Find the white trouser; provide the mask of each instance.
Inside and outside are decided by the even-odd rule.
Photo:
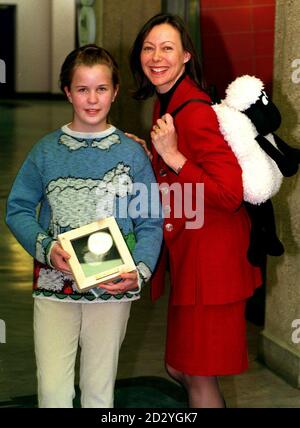
[[[67,303],[35,298],[34,307],[34,333],[37,368],[39,408],[69,408],[73,407],[72,401],[75,395],[74,383],[75,375],[75,363],[78,346],[78,341],[81,348],[80,371],[81,406],[85,408],[113,408],[114,387],[117,371],[119,352],[126,330],[132,302],[100,303],[85,304],[79,303]]]

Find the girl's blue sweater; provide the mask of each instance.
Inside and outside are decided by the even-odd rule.
[[[47,298],[64,301],[99,302],[122,300],[131,300],[137,298],[139,294],[129,293],[115,296],[105,293],[97,297],[93,292],[79,293],[71,276],[58,271],[51,266],[49,255],[58,234],[90,223],[98,219],[114,215],[131,251],[140,275],[145,281],[149,279],[155,267],[160,250],[162,239],[162,220],[159,203],[158,189],[151,165],[143,149],[119,130],[112,126],[108,130],[94,134],[80,133],[70,130],[67,125],[45,136],[33,147],[19,171],[12,187],[7,204],[7,224],[19,242],[35,258],[33,297]]]

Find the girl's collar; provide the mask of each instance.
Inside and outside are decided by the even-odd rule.
[[[101,139],[106,137],[110,135],[116,131],[115,127],[111,125],[109,128],[104,131],[91,133],[92,132],[80,132],[72,130],[69,127],[70,123],[61,127],[62,132],[77,139],[82,139],[86,140],[91,139]]]

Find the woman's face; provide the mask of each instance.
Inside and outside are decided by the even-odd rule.
[[[184,50],[182,44],[180,34],[172,25],[166,23],[154,26],[146,37],[143,44],[140,58],[143,71],[147,77],[156,88],[159,93],[164,93],[171,89],[174,84],[183,73],[185,69],[185,63],[189,61],[191,57],[190,53]]]

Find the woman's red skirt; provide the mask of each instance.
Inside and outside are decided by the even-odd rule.
[[[245,310],[246,301],[235,302],[235,303],[220,305],[205,305],[198,303],[195,305],[177,306],[169,304],[166,350],[166,363],[175,369],[186,374],[197,376],[215,376],[237,374],[245,371],[248,367]]]

